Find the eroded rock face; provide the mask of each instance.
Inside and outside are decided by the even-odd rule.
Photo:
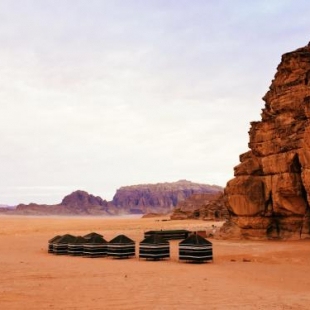
[[[178,204],[174,210],[171,216],[172,220],[194,219],[209,220],[224,220],[229,218],[229,214],[224,201],[224,196],[222,192],[207,194],[194,194]]]
[[[310,198],[310,65],[310,44],[304,47],[283,55],[269,90],[264,97],[265,105],[261,115],[261,121],[251,123],[249,134],[250,138],[249,145],[250,151],[240,156],[240,164],[234,168],[235,178],[229,181],[225,189],[227,207],[231,215],[231,219],[223,228],[223,235],[238,231],[239,237],[258,238],[300,238],[310,236],[310,210],[309,206]]]

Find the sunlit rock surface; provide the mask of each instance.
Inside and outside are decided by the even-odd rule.
[[[249,134],[249,145],[250,151],[240,155],[240,164],[234,168],[235,178],[229,181],[225,189],[227,207],[231,215],[231,220],[222,228],[222,235],[227,237],[234,236],[248,238],[299,238],[310,237],[310,210],[309,206],[310,196],[310,125],[309,121],[310,115],[310,44],[304,47],[283,55],[274,78],[268,91],[264,97],[265,105],[261,115],[261,121],[251,123]]]

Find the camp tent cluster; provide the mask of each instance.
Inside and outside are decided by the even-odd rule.
[[[139,258],[150,260],[157,260],[170,258],[170,247],[169,240],[178,239],[183,239],[179,244],[179,260],[196,262],[213,261],[212,243],[203,237],[196,233],[192,233],[188,231],[174,230],[160,231],[149,231],[144,234],[144,239],[139,244]],[[101,234],[93,232],[84,236],[75,236],[68,234],[62,236],[58,235],[48,241],[48,252],[58,255],[65,255],[91,257],[99,257],[110,256],[116,258],[128,258],[136,255],[136,248],[135,241],[124,235],[118,235],[109,242],[106,241]]]
[[[102,235],[93,232],[84,236],[73,236],[69,234],[62,236],[56,236],[48,241],[48,252],[58,255],[70,255],[74,256],[97,257],[111,256],[121,258],[127,258],[131,256],[135,256],[135,242],[126,236],[124,235],[119,235],[109,242],[104,239]]]
[[[93,232],[84,236],[75,236],[68,234],[61,236],[56,236],[48,241],[48,252],[58,255],[86,256],[87,257],[102,257],[107,255],[107,242],[102,235]]]
[[[84,236],[75,236],[68,234],[61,236],[56,236],[48,241],[48,252],[58,255],[70,255],[75,256],[94,257],[92,258],[99,257],[110,256],[118,258],[128,258],[135,255],[135,242],[123,234],[116,237],[109,242],[104,239],[102,235],[93,232]]]

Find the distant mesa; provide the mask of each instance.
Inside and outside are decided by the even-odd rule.
[[[180,180],[180,181],[169,183],[145,184],[122,187],[118,189],[111,203],[119,212],[123,212],[129,214],[142,214],[155,213],[166,214],[172,212],[179,202],[183,201],[191,195],[196,194],[209,193],[207,194],[222,192],[223,188],[219,186],[195,183],[185,180]]]
[[[180,202],[194,194],[215,194],[223,191],[222,187],[215,185],[210,185],[195,183],[181,179],[180,181],[168,183],[146,184],[127,186],[119,188],[114,196],[112,201],[107,201],[98,196],[92,195],[84,191],[78,190],[64,197],[60,204],[52,205],[41,205],[33,203],[27,204],[19,204],[14,211],[5,209],[4,213],[11,214],[36,215],[92,215],[90,216],[103,215],[146,214],[152,213],[161,215],[171,213],[177,205]]]

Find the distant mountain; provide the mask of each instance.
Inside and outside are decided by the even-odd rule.
[[[180,202],[194,194],[200,194],[204,193],[213,194],[223,191],[223,188],[215,185],[210,185],[195,183],[185,180],[180,180],[180,181],[169,183],[145,184],[121,187],[116,193],[111,203],[116,208],[118,213],[136,214],[159,213],[170,213],[176,206]]]
[[[61,205],[66,207],[67,210],[72,211],[91,214],[92,213],[108,213],[108,202],[100,197],[98,196],[94,196],[84,191],[78,190],[63,198]]]
[[[110,215],[108,208],[108,202],[99,197],[94,196],[84,191],[78,190],[64,197],[61,203],[56,205],[40,205],[32,203],[27,205],[23,204],[18,205],[14,213],[18,214],[33,215]]]
[[[37,215],[110,215],[159,213],[164,214],[170,213],[178,203],[184,200],[194,194],[201,194],[206,193],[211,194],[215,194],[223,191],[224,188],[214,185],[199,184],[184,180],[176,182],[168,183],[145,184],[121,187],[114,196],[112,201],[108,202],[100,197],[92,195],[84,191],[78,190],[64,197],[60,204],[52,205],[41,205],[33,203],[27,204],[19,204],[14,210],[0,209],[0,212],[8,214]]]

